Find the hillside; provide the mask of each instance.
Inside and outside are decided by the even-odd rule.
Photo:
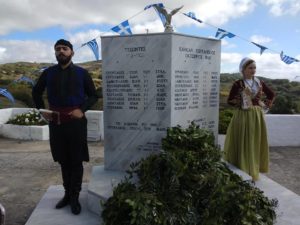
[[[33,102],[26,98],[30,98],[30,90],[26,90],[26,85],[21,87],[15,87],[15,84],[11,84],[14,80],[24,75],[34,80],[37,79],[41,72],[40,71],[43,67],[47,67],[51,65],[50,63],[39,63],[20,62],[16,63],[0,64],[0,88],[7,88],[9,91],[14,92],[15,99],[21,100],[17,103],[22,107],[26,97],[25,105],[31,105]],[[300,82],[290,82],[286,79],[270,79],[262,77],[258,77],[263,80],[275,91],[277,96],[277,100],[280,101],[281,107],[286,107],[286,105],[291,108],[293,113],[300,113]],[[223,108],[229,107],[227,106],[226,101],[227,96],[232,84],[235,80],[240,78],[240,74],[221,74],[220,79],[220,107]],[[95,82],[96,87],[101,97],[101,84],[102,72],[101,68],[102,64],[102,61],[90,61],[92,62],[79,63],[77,64],[88,70]],[[0,108],[2,101],[2,106],[7,105],[6,100],[2,97],[0,97]],[[100,107],[102,110],[102,100],[97,107]],[[22,95],[22,90],[28,93]],[[23,96],[27,95],[27,97]]]
[[[48,63],[37,63],[21,62],[17,62],[19,63],[14,63],[0,64],[0,82],[4,80],[12,80],[16,79],[21,76],[24,75],[31,78],[36,78],[40,74],[40,70],[45,67],[47,67],[52,65],[54,64]],[[91,62],[90,62],[81,63],[77,64],[88,70],[91,74],[93,78],[99,78],[100,70],[102,63],[101,61],[93,61]]]

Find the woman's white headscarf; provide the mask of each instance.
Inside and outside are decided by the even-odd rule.
[[[254,60],[247,57],[246,57],[242,59],[239,66],[239,71],[243,76],[243,70],[246,68],[244,67],[249,61],[253,61],[256,62]]]
[[[239,71],[244,78],[243,71],[245,68],[245,64],[246,66],[249,61],[253,61],[255,64],[255,61],[253,59],[246,57],[242,59],[239,66]],[[259,88],[261,85],[260,80],[256,77],[254,77],[254,79],[256,82]]]

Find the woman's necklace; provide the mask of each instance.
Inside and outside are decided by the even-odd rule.
[[[256,93],[256,88],[254,79],[244,79],[244,81],[249,88],[250,88],[252,95],[253,97]]]

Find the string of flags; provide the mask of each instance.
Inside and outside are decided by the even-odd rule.
[[[253,44],[259,48],[260,50],[260,54],[262,55],[267,49],[274,52],[277,52],[257,43],[249,41],[248,40],[238,36],[237,35],[225,30],[214,26],[204,22],[201,19],[197,18],[195,13],[193,12],[190,12],[186,13],[182,13],[182,14],[199,23],[204,23],[210,26],[217,28],[216,35],[215,33],[215,38],[222,39],[226,37],[227,38],[231,38],[238,37],[247,41]],[[117,25],[110,29],[120,35],[132,35],[132,33],[128,19]],[[143,11],[147,10],[153,7],[161,20],[161,22],[162,22],[164,26],[166,22],[166,17],[162,13],[157,10],[157,7],[165,8],[165,6],[161,3],[158,3],[154,4],[150,4],[145,7]],[[98,45],[95,37],[95,39],[84,44],[81,47],[88,45],[94,53],[96,60],[99,60],[99,50]],[[290,64],[294,62],[299,62],[299,60],[295,58],[285,55],[284,54],[282,50],[280,54],[280,58],[285,64]],[[141,13],[140,11],[138,14]],[[132,18],[135,16],[131,17]]]
[[[218,29],[215,36],[216,38],[223,39],[225,37],[232,38],[236,36],[235,34],[234,36],[234,34],[220,28],[218,28]]]
[[[144,10],[146,10],[152,7],[153,7],[160,18],[163,25],[165,25],[166,21],[166,17],[160,12],[157,10],[157,8],[158,7],[162,8],[164,8],[164,5],[161,3],[157,3],[159,4],[151,4],[145,7]],[[155,6],[156,6],[157,6],[156,8]]]
[[[113,31],[120,34],[121,35],[130,35],[132,34],[128,20],[125,21],[116,26],[110,29]]]
[[[111,28],[110,30],[119,34],[120,35],[132,35],[132,33],[129,22],[129,18],[118,25]],[[206,24],[213,27],[217,28],[216,35],[215,33],[215,38],[221,39],[226,38],[231,38],[238,37],[245,40],[249,42],[249,41],[221,28],[218,28],[212,25],[205,23]],[[99,49],[98,44],[96,40],[99,37],[97,37],[81,45],[81,47],[88,46],[91,50],[95,56],[96,60],[99,60]],[[144,11],[149,9],[153,7],[160,18],[164,26],[166,22],[166,17],[162,13],[157,10],[157,7],[165,8],[161,2],[156,4],[151,4],[146,6],[142,11],[131,17],[132,18],[136,16]],[[300,62],[298,59],[285,55],[281,50],[280,55],[280,60],[289,65],[295,62]],[[15,102],[14,98],[11,93],[6,90],[8,89],[0,88],[0,94],[7,98],[14,104]],[[13,82],[24,82],[34,85],[34,81],[30,78],[23,75]],[[193,12],[186,13],[181,13],[199,23],[204,23],[204,22],[195,16],[197,15]],[[277,52],[255,42],[251,42],[260,49],[261,56],[264,52],[264,51],[268,49],[271,51]],[[41,72],[48,67],[44,67],[38,71]]]
[[[289,56],[283,54],[283,50],[280,54],[281,60],[287,64],[290,64],[294,62],[299,62],[299,60]]]
[[[13,104],[15,103],[14,97],[13,96],[8,90],[4,88],[0,88],[0,95],[4,96],[5,97]],[[12,83],[16,83],[23,82],[28,83],[32,86],[34,86],[35,82],[30,78],[24,75],[21,76],[21,77],[13,81]]]
[[[23,75],[21,77],[13,81],[16,82],[23,82],[21,81],[31,84],[33,87],[34,85],[34,81],[30,78]]]
[[[0,95],[2,95],[9,99],[14,105],[15,101],[13,97],[10,92],[7,91],[7,89],[0,88]]]
[[[99,50],[98,45],[96,39],[92,39],[94,40],[89,41],[86,43],[82,44],[82,46],[88,45],[94,54],[97,61],[98,59],[99,61]]]

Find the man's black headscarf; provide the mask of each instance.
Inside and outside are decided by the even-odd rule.
[[[57,45],[61,45],[68,46],[73,52],[73,46],[69,41],[62,39],[61,39],[57,41],[54,46],[55,48]]]

